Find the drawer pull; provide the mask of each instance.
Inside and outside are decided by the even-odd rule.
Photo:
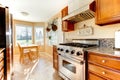
[[[102,72],[102,74],[107,74],[104,72]]]
[[[105,63],[107,61],[103,60],[102,59],[102,63]]]

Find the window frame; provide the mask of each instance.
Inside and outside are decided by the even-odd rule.
[[[32,27],[32,43],[35,43],[35,29],[36,27],[40,27],[43,28],[43,47],[45,44],[45,30],[44,26],[39,25],[39,26],[28,25],[24,24],[16,23],[15,26],[14,31],[15,35],[14,33],[14,40],[15,38],[14,43],[16,47],[17,45],[17,37],[16,30],[17,24],[19,26]]]
[[[15,33],[15,45],[17,45],[17,35],[16,30],[17,26],[26,27],[31,27],[32,31],[31,29],[32,33],[32,39],[31,37],[32,43],[34,43],[33,36],[33,26],[32,25],[20,24],[15,24],[15,31],[14,29]]]
[[[36,43],[35,40],[36,42],[35,38],[36,40],[35,31],[36,33],[35,29],[38,28],[43,28],[43,44],[40,45],[45,45],[45,38],[44,40],[45,36],[44,33],[45,35],[44,31],[44,27],[40,26],[34,26],[34,37],[33,35],[34,39],[34,43]]]

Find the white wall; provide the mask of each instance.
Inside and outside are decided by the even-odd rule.
[[[91,19],[77,23],[75,25],[75,30],[71,32],[66,32],[65,35],[65,39],[69,40],[70,39],[77,39],[92,38],[114,38],[114,35],[115,31],[120,29],[120,23],[108,25],[103,26],[95,25],[95,19],[93,19],[95,18]],[[88,26],[92,26],[93,28],[93,33],[95,34],[88,36],[80,36],[78,33],[79,29],[80,31],[80,27],[81,27],[85,24]]]
[[[46,24],[46,25],[45,29],[46,29],[47,25],[48,27],[48,22],[52,22],[53,20],[57,18],[57,24],[58,30],[57,28],[56,34],[58,39],[56,40],[58,40],[56,45],[63,42],[63,33],[61,27],[62,27],[61,14],[62,13],[59,13],[50,18]],[[45,30],[45,34],[46,35],[45,38],[45,52],[46,52],[51,55],[52,55],[53,51],[53,46],[51,45],[49,45],[49,40],[47,36],[47,33],[49,33]]]

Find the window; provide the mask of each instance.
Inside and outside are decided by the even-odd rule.
[[[51,31],[47,33],[47,34],[49,41],[49,45],[56,45],[57,43],[57,33],[58,35],[57,31]]]
[[[32,42],[32,27],[30,26],[20,25],[16,25],[16,43],[25,44],[31,44]]]
[[[43,27],[35,27],[35,43],[42,45],[44,45],[44,31],[43,33],[44,29]]]

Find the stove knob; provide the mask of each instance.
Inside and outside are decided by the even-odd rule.
[[[58,52],[60,49],[61,48],[57,48]]]
[[[60,51],[63,51],[63,49],[60,49]]]
[[[74,54],[75,52],[75,50],[73,50],[72,49],[71,54]]]
[[[70,50],[66,50],[66,53],[70,52],[68,51]]]
[[[78,56],[83,54],[81,52],[77,52],[76,55]]]

